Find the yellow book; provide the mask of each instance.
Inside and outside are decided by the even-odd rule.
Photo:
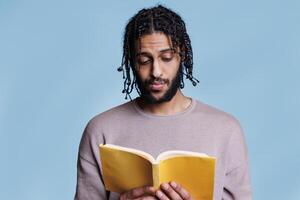
[[[153,186],[157,189],[161,183],[173,181],[178,183],[188,190],[192,197],[196,200],[213,200],[214,179],[216,158],[201,153],[186,151],[180,151],[176,150],[163,152],[155,159],[148,153],[138,150],[110,144],[100,144],[99,146],[104,182],[106,190],[121,193],[138,187],[147,186]]]

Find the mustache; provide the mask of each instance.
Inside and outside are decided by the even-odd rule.
[[[168,79],[164,79],[159,77],[157,78],[150,78],[146,80],[145,81],[145,85],[149,85],[154,83],[159,84],[166,84],[164,83],[168,84],[169,82],[169,80]]]

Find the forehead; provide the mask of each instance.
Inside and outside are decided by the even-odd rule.
[[[154,52],[163,50],[168,49],[170,49],[172,45],[171,44],[171,39],[167,35],[163,33],[156,32],[154,33],[145,35],[140,38],[138,45],[138,52],[145,52],[143,51],[150,52]]]

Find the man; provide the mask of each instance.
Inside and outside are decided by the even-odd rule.
[[[240,199],[244,200],[251,199],[251,194],[247,152],[243,133],[238,121],[232,116],[192,98],[184,96],[181,90],[184,86],[184,77],[192,81],[193,85],[197,84],[198,80],[194,78],[192,73],[193,65],[192,49],[185,25],[180,16],[169,9],[160,6],[142,10],[132,17],[126,27],[124,41],[122,65],[118,70],[123,72],[124,84],[124,92],[128,98],[135,87],[140,97],[104,112],[94,117],[85,128],[80,145],[78,157],[78,170],[77,187],[75,199],[80,200],[115,199],[193,199],[187,190],[176,182],[163,183],[157,191],[148,185],[119,194],[105,190],[102,177],[101,165],[98,145],[102,143],[114,144],[137,149],[147,152],[155,157],[161,152],[173,149],[201,152],[217,158],[216,166],[214,192],[214,199]]]

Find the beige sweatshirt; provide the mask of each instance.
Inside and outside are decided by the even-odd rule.
[[[85,129],[79,147],[77,173],[77,185],[76,189],[75,200],[103,200],[107,199],[112,200],[119,199],[119,194],[111,192],[105,191],[103,183],[100,158],[98,145],[102,143],[108,143],[138,149],[149,153],[156,158],[159,153],[168,150],[184,150],[204,153],[217,158],[214,191],[214,200],[228,199],[247,200],[252,198],[248,162],[247,150],[242,128],[237,120],[229,114],[203,103],[200,101],[193,99],[191,105],[183,112],[167,116],[159,116],[147,113],[140,109],[134,100],[111,109],[96,116],[90,120]]]

